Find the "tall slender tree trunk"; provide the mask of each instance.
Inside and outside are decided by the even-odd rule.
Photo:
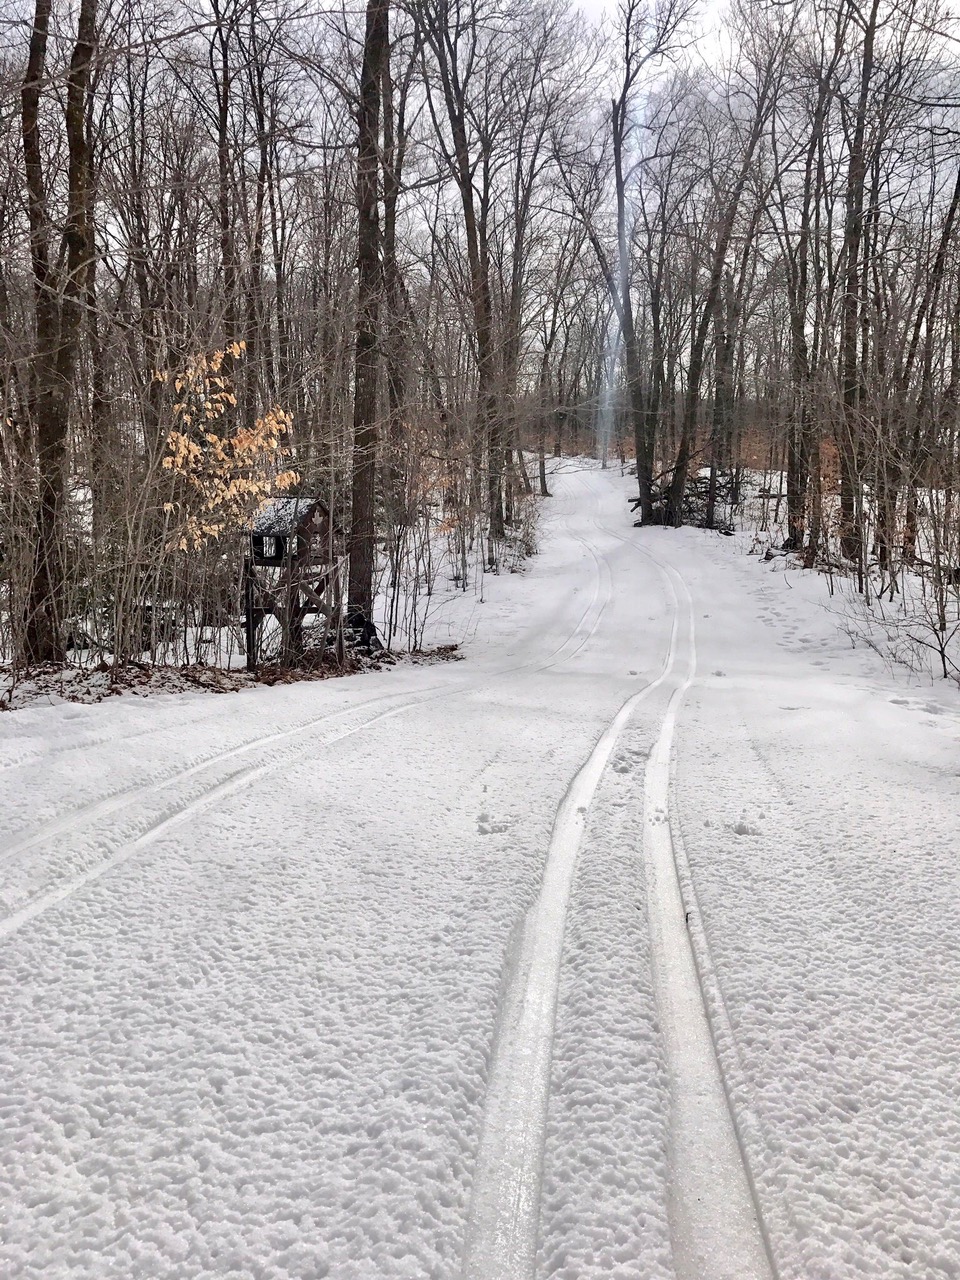
[[[389,0],[368,0],[360,89],[356,194],[358,217],[358,287],[355,362],[352,481],[352,507],[349,552],[349,605],[351,613],[372,617],[375,567],[375,526],[376,458],[378,434],[379,322],[382,276],[379,247],[378,187],[380,114],[383,75],[389,52]]]
[[[223,322],[225,343],[231,343],[241,338],[238,311],[238,269],[234,228],[234,206],[231,161],[230,108],[233,75],[230,63],[230,43],[235,25],[235,14],[228,18],[221,6],[221,0],[213,0],[218,68],[215,72],[215,83],[217,95],[217,153],[218,175],[217,209],[224,294],[224,317]]]
[[[688,473],[695,442],[707,340],[717,304],[726,266],[727,255],[744,191],[753,165],[755,155],[774,105],[782,71],[782,61],[775,50],[770,50],[758,92],[754,115],[737,175],[725,205],[721,209],[716,241],[712,255],[708,284],[699,319],[694,325],[688,364],[679,443],[668,495],[666,517],[667,523],[678,526],[682,523],[682,511]]]
[[[841,381],[843,408],[843,424],[839,439],[840,477],[841,550],[844,556],[862,566],[863,538],[858,451],[862,431],[860,421],[861,378],[858,346],[861,335],[862,291],[861,278],[864,231],[864,196],[867,174],[866,129],[870,87],[874,66],[874,45],[880,0],[873,0],[865,20],[860,82],[848,167],[844,233],[845,268],[841,326]]]
[[[900,382],[901,400],[906,402],[923,335],[926,334],[921,389],[914,409],[912,429],[907,440],[900,479],[907,487],[907,509],[902,554],[908,562],[914,560],[918,527],[918,490],[922,481],[923,445],[930,405],[931,332],[930,317],[936,311],[943,283],[948,253],[960,208],[960,170],[958,170],[952,195],[945,217],[933,266],[927,278],[923,297],[916,317]],[[888,540],[893,541],[893,527],[886,534]]]
[[[711,434],[710,468],[705,518],[706,528],[715,528],[719,470],[727,459],[733,402],[733,378],[734,332],[736,320],[736,304],[732,273],[726,272],[724,307],[718,307],[715,325],[715,379],[713,420]]]
[[[824,123],[829,104],[831,82],[843,45],[838,16],[838,34],[832,60],[820,76],[810,141],[805,155],[803,198],[795,258],[791,259],[788,286],[791,338],[791,365],[793,400],[788,427],[787,470],[787,495],[788,529],[785,549],[798,552],[803,548],[807,522],[807,500],[811,477],[812,434],[820,429],[812,420],[811,407],[812,370],[807,332],[807,317],[810,263],[810,248],[814,202],[822,198],[821,184]]]
[[[407,410],[408,342],[412,327],[409,301],[397,254],[397,219],[407,141],[406,118],[406,101],[411,71],[416,64],[412,56],[399,86],[400,94],[395,96],[391,64],[388,56],[384,61],[382,89],[383,141],[383,214],[382,261],[385,319],[382,325],[388,408],[385,498],[392,528],[398,531],[408,522],[402,461],[404,421]]]
[[[642,521],[647,524],[653,516],[652,490],[653,442],[649,435],[642,385],[640,351],[632,300],[624,165],[623,160],[624,141],[627,128],[628,93],[626,88],[611,104],[614,174],[617,217],[617,285],[620,301],[619,312],[628,388],[628,403],[635,448],[638,488]]]
[[[86,125],[91,65],[96,35],[96,0],[81,0],[76,38],[67,78],[65,121],[68,148],[67,215],[61,251],[53,259],[51,251],[53,228],[47,200],[47,183],[38,121],[44,79],[52,0],[37,0],[21,97],[21,121],[35,306],[29,411],[36,451],[38,483],[35,506],[34,557],[24,622],[21,661],[27,665],[62,661],[65,655],[64,618],[65,577],[62,541],[62,519],[65,493],[69,423],[79,349],[84,328],[84,303],[93,256],[90,204],[92,191],[92,158]]]

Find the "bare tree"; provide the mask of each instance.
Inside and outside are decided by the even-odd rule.
[[[362,620],[372,619],[376,528],[376,454],[378,430],[379,333],[382,280],[378,194],[381,92],[389,55],[389,5],[387,0],[368,0],[358,112],[357,187],[358,235],[357,243],[358,289],[354,392],[354,421],[349,592],[350,610]]]
[[[34,292],[34,334],[30,388],[26,407],[36,449],[35,549],[23,638],[23,660],[29,664],[62,661],[65,652],[63,510],[69,424],[89,274],[94,264],[90,218],[93,189],[93,162],[87,128],[91,69],[96,37],[96,0],[80,0],[74,47],[66,77],[64,122],[68,153],[68,173],[64,227],[57,238],[40,132],[41,98],[49,75],[48,52],[52,0],[37,0],[21,97],[22,140]]]

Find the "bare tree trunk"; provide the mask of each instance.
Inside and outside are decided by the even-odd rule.
[[[65,117],[69,156],[66,224],[63,233],[63,272],[51,263],[52,224],[48,206],[38,111],[45,74],[51,0],[37,0],[26,72],[21,93],[21,120],[35,297],[35,324],[29,412],[35,439],[38,479],[35,512],[35,553],[24,628],[22,659],[27,665],[62,661],[65,654],[63,627],[65,577],[61,528],[65,491],[68,433],[73,385],[83,327],[83,306],[93,254],[89,209],[92,190],[92,160],[86,124],[90,71],[95,41],[96,0],[81,0],[76,40],[68,72]]]
[[[936,311],[943,283],[948,250],[951,242],[960,206],[960,170],[958,170],[950,203],[946,213],[933,266],[927,278],[923,296],[914,324],[901,378],[901,397],[906,400],[922,336],[926,329],[926,346],[921,390],[914,411],[914,420],[902,469],[907,487],[907,508],[903,550],[904,559],[910,562],[915,558],[918,523],[918,490],[921,480],[923,441],[930,401],[929,381],[931,316]],[[893,532],[892,526],[883,533],[887,541],[892,541]]]
[[[408,390],[407,385],[408,341],[412,330],[409,301],[397,254],[397,222],[403,170],[408,139],[406,115],[407,97],[420,50],[418,44],[409,56],[396,94],[389,55],[384,61],[382,99],[383,123],[383,229],[382,240],[383,282],[386,317],[383,325],[388,407],[387,433],[386,498],[390,524],[395,529],[407,523],[401,456]]]
[[[718,307],[715,328],[715,375],[714,410],[711,437],[710,469],[705,517],[705,526],[710,529],[715,528],[718,479],[718,473],[726,458],[732,414],[733,384],[734,329],[736,321],[736,305],[732,273],[726,272],[725,306]]]
[[[841,329],[841,382],[843,402],[843,429],[839,438],[840,471],[841,550],[845,557],[862,566],[863,538],[858,457],[861,432],[860,417],[861,376],[858,350],[861,322],[861,257],[864,227],[864,195],[867,172],[866,131],[870,84],[874,67],[874,45],[880,0],[873,0],[865,22],[859,92],[848,166],[844,236],[845,273]]]
[[[235,13],[228,18],[221,6],[221,0],[212,0],[215,23],[215,43],[210,45],[210,56],[217,99],[217,148],[218,182],[217,205],[225,307],[223,324],[225,341],[229,343],[237,340],[239,333],[237,286],[238,280],[231,175],[230,109],[233,73],[230,64],[230,40],[236,20]]]
[[[353,430],[352,509],[350,535],[349,598],[350,611],[370,620],[373,610],[376,533],[375,503],[378,426],[379,318],[382,278],[379,244],[378,189],[380,112],[383,75],[389,52],[389,0],[368,0],[358,116],[357,200],[358,222],[358,285]]]
[[[757,68],[759,76],[753,115],[744,144],[740,164],[731,189],[719,211],[717,234],[711,260],[709,279],[699,319],[695,320],[688,364],[679,444],[668,494],[666,517],[667,523],[679,526],[682,522],[682,506],[695,439],[707,340],[722,284],[728,251],[741,201],[754,163],[754,158],[774,106],[783,70],[784,34],[781,30],[763,51],[764,63]]]
[[[640,355],[631,290],[630,263],[627,229],[627,206],[623,155],[631,81],[626,76],[621,93],[611,104],[613,155],[617,224],[619,317],[623,341],[629,411],[634,440],[641,519],[648,524],[653,514],[652,496],[653,442],[649,436],[643,396]]]

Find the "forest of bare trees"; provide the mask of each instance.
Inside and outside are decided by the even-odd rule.
[[[598,22],[559,0],[413,0],[334,10],[292,0],[214,0],[198,7],[141,0],[40,0],[6,8],[0,76],[0,387],[0,660],[19,671],[45,664],[225,661],[240,642],[241,575],[250,516],[268,496],[318,495],[329,508],[347,618],[374,617],[390,641],[418,642],[418,604],[442,572],[467,590],[475,575],[513,563],[533,548],[536,501],[548,493],[547,457],[610,448],[635,467],[644,522],[717,524],[731,518],[752,473],[783,508],[783,541],[810,569],[827,564],[866,593],[897,595],[907,577],[924,582],[938,645],[952,625],[960,576],[958,437],[960,378],[960,75],[956,25],[936,0],[733,0],[717,31],[704,38],[694,2],[623,0]]]

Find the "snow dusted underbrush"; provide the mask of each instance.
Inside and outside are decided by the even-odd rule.
[[[955,590],[940,594],[925,580],[914,574],[901,577],[899,593],[892,598],[852,592],[849,579],[842,579],[836,611],[838,625],[855,645],[864,645],[877,651],[888,664],[904,668],[922,677],[949,679],[960,685],[960,598]]]
[[[468,538],[438,522],[427,537],[403,547],[401,555],[383,556],[373,618],[387,650],[369,655],[360,650],[348,652],[345,663],[334,662],[333,651],[308,650],[304,663],[290,669],[273,662],[262,663],[255,675],[246,671],[238,626],[189,630],[183,643],[192,661],[177,663],[165,649],[158,649],[155,660],[114,665],[91,650],[71,651],[72,660],[64,666],[21,674],[0,660],[0,713],[30,705],[66,702],[93,704],[125,693],[141,697],[196,691],[224,693],[259,685],[323,679],[390,667],[399,662],[444,661],[458,656],[458,647],[473,636],[489,592],[487,585],[492,575],[522,573],[528,557],[535,554],[539,503],[531,497],[504,543],[491,550],[484,538]]]
[[[866,564],[861,591],[856,566],[843,560],[832,538],[814,570],[804,570],[801,556],[782,551],[787,534],[785,497],[762,473],[745,472],[744,498],[738,538],[741,549],[778,565],[796,586],[799,579],[811,576],[826,582],[826,602],[822,586],[811,595],[831,613],[839,630],[856,646],[875,650],[889,667],[904,669],[922,680],[948,679],[960,685],[960,572],[949,567],[936,569],[929,540],[921,527],[916,568],[901,567],[892,578],[874,558]]]
[[[94,668],[74,667],[55,667],[30,673],[18,679],[13,673],[0,673],[0,711],[12,711],[37,703],[52,705],[63,702],[93,705],[109,698],[127,694],[141,698],[198,691],[213,693],[228,693],[259,685],[327,678],[396,663],[393,655],[381,655],[377,660],[358,657],[345,666],[320,665],[292,670],[266,666],[255,674],[241,669],[197,665],[177,667],[134,664],[113,668],[104,663]]]
[[[18,710],[34,704],[53,705],[60,703],[94,704],[122,695],[145,698],[168,694],[203,693],[232,693],[256,687],[321,680],[384,670],[400,666],[461,660],[458,643],[447,643],[400,653],[353,654],[342,664],[318,662],[295,668],[263,666],[254,674],[244,670],[202,666],[162,667],[131,665],[116,669],[105,666],[93,669],[73,668],[53,668],[33,673],[19,680],[8,676],[6,685],[0,685],[0,712]]]
[[[90,670],[79,666],[56,667],[32,672],[20,678],[10,671],[0,669],[0,711],[17,710],[34,703],[53,705],[66,702],[92,705],[121,694],[145,697],[168,693],[180,693],[201,689],[213,692],[231,692],[253,682],[245,672],[197,666],[185,668],[129,666],[115,670],[103,664]]]

